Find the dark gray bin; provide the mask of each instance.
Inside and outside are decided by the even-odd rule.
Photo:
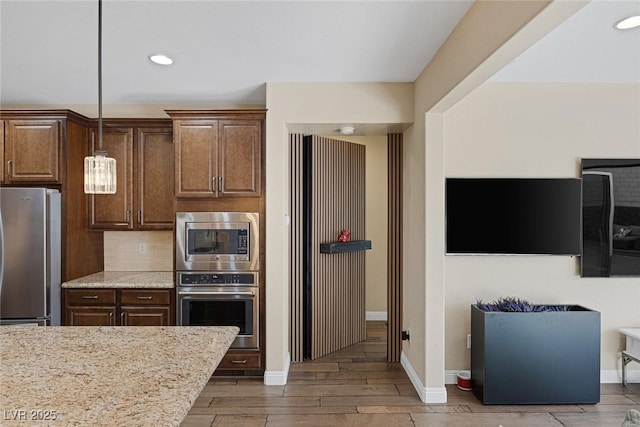
[[[484,312],[475,305],[471,305],[471,333],[472,337],[471,360],[471,380],[474,394],[485,404],[592,404],[600,402],[600,313],[577,305],[572,305],[569,311],[559,312]]]

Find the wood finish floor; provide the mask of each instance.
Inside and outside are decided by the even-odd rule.
[[[213,427],[336,426],[397,427],[406,426],[499,427],[575,426],[620,427],[628,409],[640,409],[640,383],[624,387],[619,384],[602,384],[601,389],[601,402],[596,405],[559,405],[491,406],[483,405],[469,392],[462,391],[453,385],[447,385],[448,404],[423,404],[399,363],[386,363],[385,322],[367,322],[367,340],[312,362],[293,364],[290,369],[287,386],[264,386],[262,378],[214,378],[206,386],[182,424],[182,427]]]

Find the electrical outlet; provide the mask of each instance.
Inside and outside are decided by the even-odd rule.
[[[409,341],[410,339],[410,330],[408,329],[404,329],[406,330],[402,330],[402,336],[401,334],[402,341]]]
[[[148,247],[147,243],[139,243],[139,247],[138,250],[139,254],[146,254],[147,252]]]
[[[466,342],[467,348],[467,349],[471,349],[471,334],[469,334],[468,333]]]

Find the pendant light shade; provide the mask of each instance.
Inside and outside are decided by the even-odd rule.
[[[84,192],[88,194],[112,194],[116,193],[116,161],[112,158],[106,157],[106,153],[97,151],[93,156],[84,157]]]
[[[98,0],[98,147],[93,156],[84,157],[84,192],[87,194],[115,194],[117,185],[116,174],[116,162],[114,158],[109,158],[103,148],[102,127],[102,0]]]

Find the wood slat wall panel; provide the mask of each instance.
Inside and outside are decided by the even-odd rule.
[[[303,159],[303,134],[290,134],[290,186],[291,190],[290,199],[290,251],[291,255],[290,270],[290,338],[290,352],[292,362],[300,362],[304,361],[303,324],[303,246],[303,219],[302,212],[303,204],[302,197],[303,193],[302,189],[303,179],[302,175]]]
[[[388,275],[388,282],[387,287],[388,293],[387,304],[388,318],[387,341],[387,358],[389,362],[399,362],[402,349],[401,333],[402,327],[402,142],[403,134],[388,134],[388,141]]]
[[[312,146],[312,206],[313,214],[311,244],[312,252],[312,285],[313,289],[312,338],[311,358],[314,359],[366,339],[365,310],[364,252],[359,252],[329,255],[320,253],[320,243],[336,241],[341,229],[349,229],[353,240],[364,240],[365,220],[364,204],[365,194],[365,146],[314,136]]]

